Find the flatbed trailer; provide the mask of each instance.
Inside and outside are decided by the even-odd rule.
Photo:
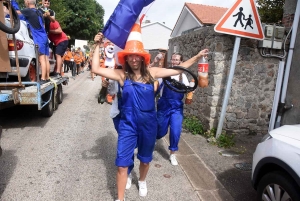
[[[68,85],[69,77],[50,78],[51,81],[41,85],[39,82],[21,82],[22,87],[19,86],[19,82],[14,83],[10,82],[8,86],[5,86],[5,83],[0,83],[0,110],[13,106],[18,105],[37,105],[37,109],[42,111],[41,114],[46,117],[52,116],[53,112],[58,106],[58,104],[62,103],[63,97],[63,90],[62,85]],[[19,87],[14,87],[14,85],[17,86]]]

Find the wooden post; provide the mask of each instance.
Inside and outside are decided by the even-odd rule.
[[[4,32],[0,30],[0,73],[3,72],[11,72],[11,69],[9,57],[8,45],[7,36]],[[5,23],[3,7],[3,4],[0,0],[0,20],[4,25]]]

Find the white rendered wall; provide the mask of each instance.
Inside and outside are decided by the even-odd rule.
[[[170,38],[171,30],[164,26],[158,23],[154,23],[149,25],[144,25],[142,28],[142,37],[144,45],[144,49],[147,50],[162,48],[168,49],[168,41]]]

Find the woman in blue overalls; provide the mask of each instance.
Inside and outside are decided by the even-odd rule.
[[[157,139],[164,137],[167,133],[169,125],[170,127],[170,131],[169,138],[170,144],[169,148],[170,152],[170,156],[169,161],[170,159],[172,165],[179,165],[174,154],[178,149],[178,145],[180,138],[182,128],[183,114],[183,103],[182,99],[184,98],[184,93],[179,93],[169,89],[169,88],[164,85],[160,78],[160,85],[159,87],[161,95],[158,101],[157,106],[157,112],[158,128]],[[181,54],[173,53],[171,60],[172,66],[179,66],[183,59]],[[188,86],[189,86],[188,79],[184,73],[178,75],[170,77],[176,80]]]
[[[125,49],[117,54],[119,62],[123,67],[123,69],[117,69],[99,68],[99,59],[93,56],[92,69],[96,74],[118,81],[120,85],[123,89],[122,93],[121,112],[121,118],[118,130],[118,136],[117,155],[115,163],[118,167],[117,178],[118,200],[124,200],[125,188],[127,181],[127,176],[128,167],[133,164],[132,156],[137,145],[138,150],[137,157],[140,161],[140,175],[138,183],[139,185],[139,196],[147,196],[146,176],[149,169],[149,164],[152,160],[152,156],[155,144],[157,131],[157,125],[154,96],[154,79],[171,76],[182,72],[179,70],[169,69],[153,67],[148,69],[147,66],[150,62],[150,54],[143,49],[143,45],[139,37],[134,38],[138,32],[136,31],[134,35],[129,35],[130,41],[127,41]],[[183,67],[189,67],[207,53],[207,49],[201,51],[194,57],[182,64]],[[102,41],[103,37],[102,33],[98,33],[93,40],[98,43]],[[140,24],[135,24],[131,30],[138,30],[140,34]],[[95,52],[99,52],[99,45],[96,45]]]

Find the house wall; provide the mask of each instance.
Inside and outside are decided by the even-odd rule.
[[[169,29],[157,23],[153,24],[148,26],[142,27],[142,37],[144,45],[144,49],[147,50],[162,48],[168,49],[168,42],[172,30]]]
[[[272,58],[265,58],[260,55],[257,46],[258,41],[256,40],[242,38],[232,85],[231,92],[224,122],[223,129],[232,132],[241,134],[258,133],[264,134],[268,131],[269,115],[271,112],[277,75],[279,60]],[[197,88],[194,95],[192,105],[185,105],[184,112],[186,116],[192,115],[198,117],[201,121],[206,129],[216,128],[217,127],[227,82],[228,75],[230,68],[235,37],[223,34],[216,33],[212,27],[205,27],[187,35],[173,38],[169,40],[170,53],[176,44],[179,53],[183,54],[185,60],[192,57],[202,49],[207,48],[215,54],[209,54],[209,87],[205,88]],[[190,69],[197,74],[197,65],[195,63]]]
[[[184,18],[182,23],[181,24],[181,25],[177,31],[176,36],[182,35],[181,34],[182,32],[196,27],[199,27],[199,23],[195,20],[196,19],[191,16],[193,15],[187,14]]]

